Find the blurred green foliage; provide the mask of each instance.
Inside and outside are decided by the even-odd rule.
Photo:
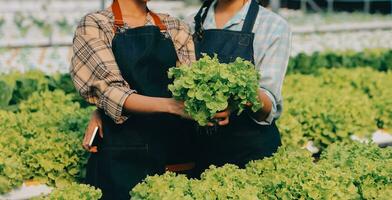
[[[318,72],[319,69],[328,68],[326,69],[337,68],[351,68],[366,67],[370,67],[378,71],[387,71],[392,69],[392,50],[382,49],[368,49],[360,52],[350,51],[333,51],[317,52],[310,54],[301,53],[295,56],[290,59],[287,73],[313,74]]]

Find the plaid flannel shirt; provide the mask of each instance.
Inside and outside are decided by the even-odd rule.
[[[123,105],[127,97],[136,91],[124,80],[115,60],[112,50],[112,40],[114,36],[113,28],[114,26],[114,16],[110,8],[96,12],[88,14],[81,20],[76,30],[73,42],[73,49],[74,53],[71,62],[70,73],[74,84],[79,93],[88,102],[95,105],[100,108],[118,124],[122,123],[128,119],[124,114],[123,109]],[[163,14],[158,14],[162,21],[167,26],[167,34],[172,38],[178,57],[178,65],[184,64],[189,65],[195,58],[194,47],[191,34],[188,26],[177,19]],[[154,25],[152,17],[148,14],[146,25]]]

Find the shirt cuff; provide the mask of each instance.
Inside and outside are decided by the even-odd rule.
[[[123,106],[128,96],[137,92],[134,90],[130,90],[129,88],[117,87],[113,87],[107,91],[104,96],[105,97],[101,99],[100,105],[101,104],[106,115],[107,115],[112,118],[115,123],[117,124],[121,124],[125,122],[128,118],[127,116],[123,114]]]
[[[271,111],[267,117],[267,118],[261,121],[259,121],[250,115],[250,118],[256,123],[260,125],[271,125],[275,117],[277,111],[277,107],[276,102],[272,94],[267,90],[263,88],[260,88],[270,99],[272,103],[272,106]]]

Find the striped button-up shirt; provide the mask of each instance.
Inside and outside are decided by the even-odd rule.
[[[254,53],[255,65],[261,73],[260,87],[268,96],[272,102],[272,111],[265,121],[259,123],[264,125],[269,124],[280,116],[282,111],[283,101],[281,93],[283,82],[289,59],[291,44],[291,31],[287,22],[280,16],[260,6],[260,8],[253,30],[255,37],[253,45],[254,49]],[[226,23],[223,28],[227,30],[241,31],[246,16],[250,6],[251,0],[248,1],[241,10]],[[206,30],[211,29],[216,29],[215,14],[214,10],[217,0],[215,0],[208,11],[206,19],[202,27]],[[193,30],[194,28],[194,15],[188,18],[187,21]]]
[[[114,17],[110,8],[102,11],[91,13],[83,17],[75,33],[73,44],[73,48],[74,54],[71,63],[70,73],[75,86],[79,92],[89,103],[94,104],[99,108],[103,109],[107,115],[111,117],[116,123],[122,123],[128,118],[123,113],[123,105],[127,97],[135,92],[132,88],[123,78],[115,60],[112,50],[112,40],[114,36]],[[189,64],[195,60],[194,47],[191,34],[187,25],[174,18],[162,14],[158,14],[167,28],[167,34],[172,38],[178,57],[178,65]],[[148,14],[146,25],[153,25],[153,18]]]

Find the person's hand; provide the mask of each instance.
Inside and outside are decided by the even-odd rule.
[[[169,113],[181,116],[182,118],[191,119],[192,119],[190,115],[188,115],[185,111],[185,107],[184,102],[175,100],[176,99],[170,98],[172,99],[169,99],[167,103],[168,103],[168,111]]]
[[[93,133],[95,128],[98,127],[98,133],[101,138],[103,138],[102,120],[98,111],[94,111],[92,115],[84,136],[83,142],[82,144],[84,149],[92,153],[94,153],[98,152],[98,150],[96,146],[90,146],[89,143],[92,137],[93,137]]]
[[[215,120],[217,120],[218,125],[223,126],[225,126],[229,124],[230,116],[232,112],[233,111],[229,108],[228,108],[221,112],[219,112],[212,118]],[[214,124],[212,123],[208,123],[209,126],[214,126]]]

